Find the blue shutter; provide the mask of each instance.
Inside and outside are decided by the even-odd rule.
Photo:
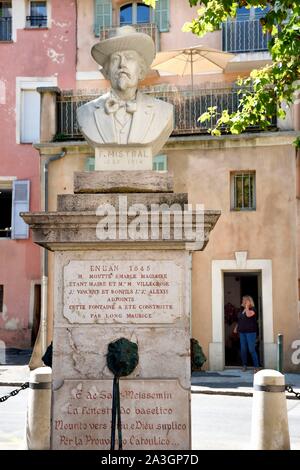
[[[156,2],[155,13],[155,21],[160,32],[168,32],[169,30],[170,6],[170,1],[168,0],[159,0]]]
[[[100,31],[102,28],[111,27],[112,25],[112,1],[110,0],[95,0],[95,7],[94,13],[95,11],[95,16],[94,21],[95,19],[94,32],[97,37],[98,36],[100,35]]]
[[[29,236],[29,227],[20,216],[20,212],[29,212],[30,184],[30,180],[17,180],[13,182],[12,208],[12,227],[11,238],[16,239],[27,239]]]

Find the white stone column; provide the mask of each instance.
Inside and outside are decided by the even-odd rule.
[[[50,423],[51,401],[51,389],[52,369],[49,367],[41,367],[34,370],[30,373],[28,405],[27,411],[26,432],[26,448],[29,450],[45,450],[50,449]]]
[[[285,391],[285,379],[284,375],[277,371],[268,369],[255,373],[254,380],[253,404],[252,415],[251,448],[257,450],[290,450],[290,441],[288,425],[287,407]]]

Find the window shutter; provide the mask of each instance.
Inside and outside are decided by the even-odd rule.
[[[21,143],[30,143],[39,142],[40,138],[40,94],[35,90],[21,90],[21,97],[22,98],[21,105]]]
[[[100,36],[100,30],[103,28],[112,26],[112,1],[110,0],[95,0],[95,16],[94,21],[95,19],[94,32],[96,36]]]
[[[159,0],[156,2],[155,13],[155,21],[160,32],[168,32],[169,30],[170,5],[170,1],[168,0]]]
[[[29,227],[20,216],[20,212],[25,212],[29,211],[30,184],[30,180],[17,180],[13,182],[12,210],[12,230],[11,237],[14,239],[25,239],[29,238]]]

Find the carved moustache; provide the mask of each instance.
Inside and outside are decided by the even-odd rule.
[[[131,76],[130,72],[126,69],[122,69],[118,71],[118,77],[119,77],[123,74],[127,76],[129,78],[131,78]]]

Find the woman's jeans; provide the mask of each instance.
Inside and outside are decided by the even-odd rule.
[[[242,362],[243,366],[247,366],[247,347],[252,357],[254,367],[258,369],[259,365],[257,354],[255,349],[256,339],[256,333],[254,332],[252,333],[240,333],[240,338],[241,354]]]

